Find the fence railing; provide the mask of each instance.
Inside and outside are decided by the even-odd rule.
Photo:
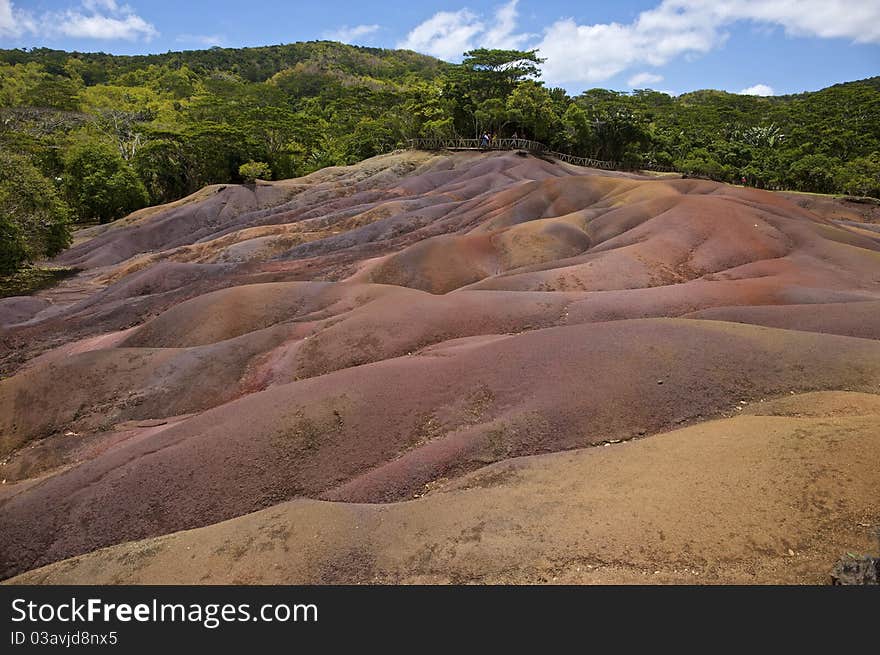
[[[409,149],[438,150],[524,150],[536,153],[547,153],[547,147],[539,142],[523,139],[515,139],[511,138],[497,139],[487,142],[482,139],[456,138],[435,138],[431,139],[412,139],[408,140]]]
[[[662,172],[676,172],[673,167],[652,164],[626,165],[621,162],[601,160],[552,151],[544,144],[532,140],[507,138],[497,139],[488,142],[484,139],[452,138],[434,138],[432,139],[411,139],[407,141],[409,149],[432,150],[522,150],[538,155],[551,157],[565,162],[580,166],[609,170],[650,170]]]

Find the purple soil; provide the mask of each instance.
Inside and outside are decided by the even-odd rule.
[[[14,296],[0,299],[0,326],[4,325],[11,325],[29,320],[41,311],[49,306],[49,302],[43,299],[31,296]]]
[[[298,180],[244,187],[210,188],[170,207],[149,209],[90,232],[59,260],[86,269],[69,283],[87,290],[0,305],[0,469],[7,482],[0,497],[0,575],[6,576],[110,544],[214,523],[299,496],[359,502],[382,502],[410,497],[438,479],[455,477],[495,461],[647,435],[734,412],[739,402],[815,390],[880,391],[880,233],[830,221],[773,193],[700,181],[607,174],[511,154],[436,155],[409,153],[376,158],[353,167],[328,169]]]
[[[704,310],[688,314],[688,318],[708,319],[752,324],[778,328],[835,334],[876,340],[880,339],[880,302],[864,302],[832,303],[809,305],[786,305],[751,307],[722,307]]]

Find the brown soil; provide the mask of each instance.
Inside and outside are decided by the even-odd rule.
[[[819,584],[829,582],[833,563],[841,553],[873,550],[869,526],[877,521],[880,445],[876,435],[880,404],[876,395],[824,392],[747,405],[740,415],[630,442],[553,454],[508,460],[451,481],[442,481],[414,501],[372,505],[296,500],[204,528],[109,548],[25,574],[11,582],[60,584],[267,583],[636,583]]]
[[[0,306],[0,570],[6,577],[74,556],[28,580],[194,582],[479,581],[666,582],[811,582],[824,580],[841,553],[867,547],[861,524],[877,525],[876,426],[880,388],[880,235],[869,223],[820,214],[773,193],[704,181],[605,173],[506,154],[402,153],[283,182],[208,188],[188,199],[89,230],[57,262],[84,270],[56,289]]]

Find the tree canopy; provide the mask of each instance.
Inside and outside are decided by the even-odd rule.
[[[53,256],[69,245],[71,238],[68,207],[59,197],[54,187],[26,157],[0,149],[0,275],[9,274],[26,262]]]
[[[24,171],[30,188],[42,188],[53,209],[38,210],[79,222],[113,220],[141,206],[175,200],[208,184],[295,177],[325,166],[348,164],[399,147],[409,138],[516,134],[541,141],[554,150],[633,165],[660,164],[726,181],[743,178],[755,186],[880,196],[880,77],[838,85],[817,92],[767,98],[704,90],[673,97],[649,89],[626,93],[594,88],[572,97],[562,89],[547,88],[539,79],[541,59],[536,51],[477,49],[466,53],[457,66],[412,52],[365,48],[319,41],[257,48],[223,48],[142,56],[77,53],[46,49],[0,50],[0,148],[14,158],[3,160],[7,170]],[[3,232],[23,234],[8,241],[22,245],[17,261],[43,256],[65,239],[42,241],[24,227],[35,213],[4,217]],[[257,172],[248,162],[263,164]]]

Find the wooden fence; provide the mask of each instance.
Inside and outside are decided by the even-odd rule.
[[[436,138],[434,139],[410,139],[407,143],[409,149],[432,150],[475,150],[479,151],[502,150],[522,150],[540,156],[549,157],[575,165],[607,170],[650,170],[664,172],[676,172],[673,167],[650,164],[626,165],[620,162],[600,160],[552,151],[543,144],[532,140],[507,138],[497,139],[487,142],[482,139],[454,138]]]

